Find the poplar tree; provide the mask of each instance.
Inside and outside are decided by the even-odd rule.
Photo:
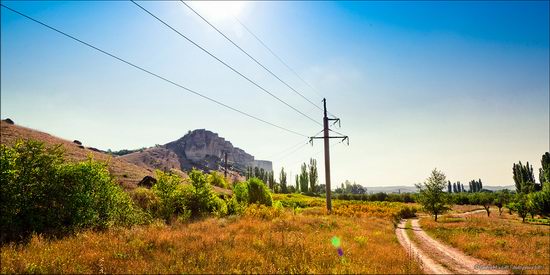
[[[310,160],[309,169],[309,177],[310,191],[312,192],[316,192],[317,188],[316,187],[318,182],[318,178],[317,163],[315,159],[311,158]]]
[[[528,162],[524,166],[521,161],[517,164],[513,163],[513,177],[515,184],[517,192],[526,194],[535,191],[536,189],[532,166]]]
[[[301,167],[301,172],[299,176],[299,178],[300,188],[301,192],[308,192],[309,177],[306,163],[303,163]]]
[[[281,192],[284,193],[288,193],[287,182],[287,176],[286,172],[285,172],[283,167],[282,166],[279,176],[279,182],[281,186]]]

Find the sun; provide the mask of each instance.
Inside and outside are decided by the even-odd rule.
[[[232,19],[239,16],[243,11],[246,5],[246,1],[190,1],[192,2],[187,2],[191,7],[195,9],[209,20],[218,21],[223,21],[228,19]]]

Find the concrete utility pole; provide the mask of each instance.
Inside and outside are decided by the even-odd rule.
[[[325,174],[326,196],[326,201],[327,209],[329,212],[332,210],[331,197],[331,192],[330,169],[330,161],[329,138],[329,131],[328,122],[329,120],[327,116],[326,99],[323,99],[324,114],[323,123],[323,128],[324,126],[323,132],[324,146],[325,168]]]
[[[223,152],[225,153],[224,156],[225,167],[224,172],[224,178],[227,179],[228,164],[227,163],[227,152]]]
[[[327,116],[326,99],[323,99],[324,114],[323,121],[323,137],[310,137],[310,143],[313,144],[313,139],[324,139],[324,146],[325,168],[325,174],[326,196],[326,201],[327,209],[329,212],[332,210],[331,195],[331,189],[330,168],[330,157],[329,138],[341,138],[342,141],[347,140],[349,145],[349,140],[348,136],[330,136],[329,133],[330,129],[329,128],[329,121],[334,121],[339,123],[341,119],[337,118],[328,118]]]

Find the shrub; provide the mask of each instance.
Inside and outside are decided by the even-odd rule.
[[[247,182],[240,182],[236,184],[235,184],[233,188],[233,196],[235,199],[237,203],[244,203],[245,205],[248,204],[248,186]]]
[[[114,181],[109,173],[106,164],[91,160],[78,163],[64,163],[63,152],[60,146],[46,147],[40,142],[28,140],[18,142],[12,147],[0,146],[0,171],[1,175],[0,194],[2,203],[0,207],[0,228],[3,234],[0,238],[1,243],[17,240],[24,240],[33,233],[39,233],[51,236],[60,236],[84,228],[105,228],[115,225],[129,225],[146,221],[143,213],[136,208],[128,195]]]
[[[159,197],[151,190],[143,187],[139,187],[130,192],[131,199],[136,203],[137,207],[138,206],[153,217],[157,217],[160,210],[161,205],[161,201]]]
[[[181,215],[187,216],[188,209],[186,205],[185,198],[186,191],[184,185],[182,184],[183,180],[180,176],[174,174],[161,172],[161,171],[156,170],[157,181],[153,186],[151,190],[160,199],[158,210],[156,213],[155,217],[161,218],[168,222],[169,222]]]
[[[246,203],[240,202],[237,200],[236,196],[233,196],[233,197],[229,199],[226,201],[227,209],[227,214],[230,215],[238,215],[243,214],[247,206],[246,207]]]
[[[263,204],[264,205],[271,206],[272,204],[272,198],[270,193],[266,185],[260,179],[256,178],[252,178],[247,181],[248,189],[248,202],[251,203]]]
[[[224,201],[219,198],[213,191],[211,186],[208,181],[206,176],[200,170],[193,169],[189,174],[191,185],[186,186],[185,198],[185,202],[193,217],[201,216],[207,213],[227,214],[227,207]]]
[[[219,173],[215,171],[211,171],[209,175],[208,176],[208,182],[212,185],[223,188],[227,189],[229,186],[226,181],[226,179]]]

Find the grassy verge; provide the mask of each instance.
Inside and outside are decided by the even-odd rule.
[[[407,220],[405,227],[407,235],[408,235],[409,239],[413,240],[414,236],[414,232],[412,232],[412,222],[409,218],[409,220]]]
[[[113,229],[101,232],[89,231],[58,240],[49,241],[35,235],[28,244],[19,246],[9,245],[1,248],[1,273],[201,273],[421,273],[418,265],[410,260],[397,242],[391,220],[378,217],[351,217],[310,213],[296,214],[290,210],[274,215],[257,215],[253,212],[242,217],[212,218],[186,224],[176,223],[170,226],[160,223],[128,229]],[[332,246],[331,239],[335,236],[339,237],[344,254],[339,256],[336,248]]]
[[[513,269],[514,273],[550,274],[550,265],[548,261],[550,257],[550,227],[546,225],[540,225],[523,223],[515,216],[504,213],[500,217],[497,211],[491,211],[491,216],[487,217],[485,213],[460,217],[450,215],[441,217],[437,222],[430,218],[422,218],[420,221],[424,230],[433,237],[460,249],[472,256],[483,259],[495,265],[502,265],[521,266],[529,268],[535,266],[539,266],[535,269]]]

